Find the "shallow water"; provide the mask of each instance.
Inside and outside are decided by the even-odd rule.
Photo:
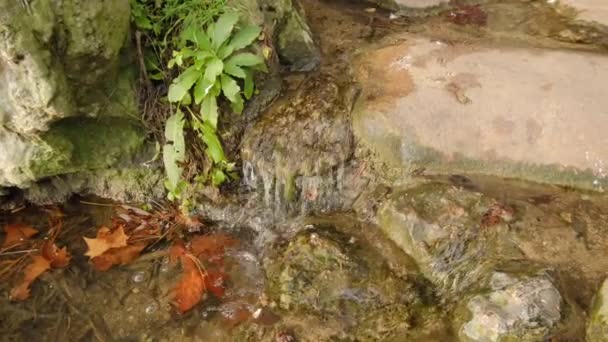
[[[47,273],[33,285],[32,299],[14,304],[7,299],[13,282],[0,283],[0,336],[7,341],[294,341],[346,340],[445,341],[457,339],[450,316],[456,303],[441,296],[438,288],[423,276],[416,262],[383,234],[375,217],[377,209],[401,189],[383,185],[365,165],[365,160],[354,160],[340,165],[331,178],[312,175],[294,180],[302,198],[288,204],[284,197],[286,184],[277,179],[273,169],[255,170],[251,164],[245,163],[243,193],[229,196],[226,201],[201,206],[200,213],[207,222],[202,232],[185,233],[186,237],[198,234],[226,233],[239,242],[226,250],[224,265],[227,278],[221,298],[208,293],[203,302],[185,314],[177,314],[171,305],[169,293],[180,273],[180,268],[169,263],[164,251],[170,246],[164,242],[149,248],[139,261],[104,272],[94,271],[84,255],[86,248],[82,236],[94,236],[98,227],[110,224],[115,212],[113,206],[98,199],[74,199],[60,207],[65,214],[63,235],[57,241],[69,248],[74,258],[68,268]],[[602,28],[586,27],[572,20],[571,13],[558,13],[544,1],[484,1],[480,7],[462,7],[456,12],[434,12],[427,15],[389,19],[390,12],[364,10],[368,7],[345,2],[306,0],[304,4],[326,60],[322,68],[342,70],[351,52],[384,38],[388,33],[406,31],[448,42],[465,41],[481,45],[528,46],[603,51]],[[515,220],[507,225],[503,236],[513,242],[526,259],[551,268],[559,279],[561,294],[572,299],[580,310],[588,312],[594,293],[608,271],[608,199],[605,195],[489,177],[455,176],[421,177],[412,180],[410,186],[427,182],[446,184],[483,194],[512,209]],[[351,274],[321,263],[319,274],[340,274],[334,279],[313,279],[300,288],[301,307],[286,309],[284,303],[285,289],[276,290],[274,283],[281,283],[271,269],[305,268],[308,258],[294,265],[288,263],[297,238],[303,236],[314,244],[315,236],[330,242],[328,250],[344,251],[345,260],[353,263]],[[378,284],[387,280],[398,289],[406,288],[413,298],[399,298],[412,306],[391,308],[361,319],[360,306],[379,304],[383,289],[388,299],[394,293]],[[27,223],[43,232],[48,228],[46,212],[41,208],[28,207],[13,213],[2,213],[0,224]],[[559,338],[582,341],[580,324],[567,329]],[[361,322],[368,322],[387,329],[374,336],[367,336],[371,330]],[[296,89],[303,81],[296,75],[287,82]],[[330,293],[321,297],[308,288]],[[407,327],[393,320],[404,316]],[[326,240],[322,232],[331,232]]]

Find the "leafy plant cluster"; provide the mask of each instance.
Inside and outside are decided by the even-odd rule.
[[[226,8],[225,0],[185,1],[169,0],[160,5],[161,1],[132,0],[133,20],[139,30],[145,30],[152,41],[151,47],[154,53],[145,58],[145,63],[151,80],[164,80],[169,86],[166,100],[175,107],[173,113],[167,120],[165,126],[165,143],[163,147],[163,159],[167,176],[165,184],[171,199],[180,198],[188,183],[182,178],[187,157],[185,130],[190,129],[203,142],[208,161],[212,165],[201,180],[217,186],[223,183],[233,174],[234,164],[227,161],[218,131],[218,120],[222,101],[230,104],[231,112],[242,113],[245,100],[250,99],[254,92],[254,72],[266,70],[264,59],[248,50],[260,36],[261,28],[257,26],[238,26],[239,16],[236,11]]]

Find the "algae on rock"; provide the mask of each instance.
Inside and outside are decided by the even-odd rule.
[[[277,251],[277,255],[268,256],[264,262],[267,275],[270,296],[284,312],[286,322],[296,322],[321,317],[327,327],[333,327],[333,331],[320,330],[316,333],[321,340],[334,338],[351,339],[362,341],[389,340],[408,335],[410,330],[435,313],[428,306],[414,279],[397,277],[386,265],[378,255],[362,250],[361,246],[346,235],[339,233],[329,226],[321,226],[317,228],[305,229],[294,237],[288,246]],[[303,331],[295,331],[300,335],[314,338]]]
[[[129,45],[130,8],[127,0],[95,1],[68,0],[58,1],[43,0],[30,2],[0,0],[0,79],[0,142],[3,151],[0,155],[0,186],[27,188],[37,181],[52,176],[110,167],[119,161],[128,159],[142,147],[145,134],[138,121],[134,81],[135,73],[132,67]]]

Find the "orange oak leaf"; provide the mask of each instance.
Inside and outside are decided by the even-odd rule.
[[[52,241],[48,241],[42,246],[41,253],[44,258],[50,262],[51,267],[56,268],[61,268],[65,267],[70,263],[71,257],[68,252],[66,247],[59,249]]]
[[[173,289],[172,292],[173,304],[180,313],[184,313],[192,308],[202,300],[205,289],[204,275],[190,256],[183,256],[181,260],[183,268],[183,276]]]
[[[88,251],[84,254],[90,258],[94,258],[103,254],[107,251],[113,248],[125,247],[127,244],[128,236],[125,234],[123,226],[120,226],[113,231],[106,227],[101,227],[97,233],[96,238],[91,238],[83,237],[88,247]]]
[[[236,240],[225,234],[213,234],[211,235],[197,236],[192,239],[190,245],[190,249],[194,255],[202,255],[209,258],[220,256],[224,252],[226,247],[230,247],[237,244],[237,240]]]
[[[217,297],[221,299],[224,295],[225,291],[226,274],[220,271],[215,271],[209,270],[204,278],[205,287],[208,291]]]
[[[96,269],[100,271],[105,271],[109,269],[115,265],[124,265],[129,263],[135,260],[140,254],[142,250],[146,247],[146,243],[135,243],[137,244],[129,245],[124,247],[114,248],[108,250],[104,253],[91,259],[91,261]]]
[[[2,247],[6,247],[15,245],[19,243],[28,239],[34,235],[38,233],[38,231],[30,226],[25,225],[21,224],[7,224],[5,228],[6,237],[2,246]]]
[[[174,241],[169,249],[168,256],[169,254],[169,262],[173,265],[183,257],[187,252],[186,248],[182,240],[175,240]]]
[[[46,271],[50,269],[51,265],[49,261],[41,256],[37,255],[32,257],[32,262],[25,268],[24,272],[24,276],[21,282],[11,290],[10,297],[11,300],[24,300],[28,298],[30,294],[30,290],[29,287],[32,283],[37,278]]]

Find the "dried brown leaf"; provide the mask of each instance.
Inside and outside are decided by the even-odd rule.
[[[16,245],[28,239],[34,235],[38,233],[38,231],[30,226],[21,224],[7,224],[4,229],[6,234],[6,237],[2,246],[2,248]]]
[[[10,297],[11,300],[24,300],[28,298],[30,294],[30,286],[39,276],[45,272],[50,269],[51,265],[49,261],[40,255],[35,255],[37,256],[32,256],[32,260],[30,264],[25,268],[24,272],[24,276],[20,283],[11,290]]]
[[[113,248],[118,248],[127,246],[128,236],[125,234],[123,226],[119,226],[113,231],[106,227],[101,227],[97,233],[97,238],[91,238],[83,237],[88,247],[88,251],[84,254],[92,258],[94,258],[103,254],[107,251]]]
[[[129,245],[124,247],[114,248],[108,250],[104,253],[91,259],[91,261],[97,270],[101,271],[105,271],[109,269],[115,265],[123,265],[128,264],[132,262],[139,257],[142,250],[146,247],[146,243],[135,243],[137,244]]]

